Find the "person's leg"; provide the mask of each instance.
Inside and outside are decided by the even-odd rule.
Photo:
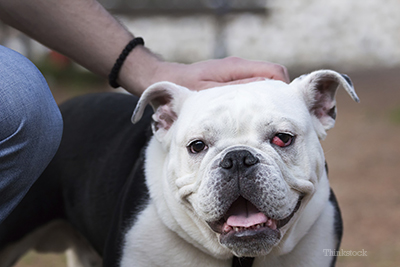
[[[60,143],[62,132],[62,117],[44,78],[37,68],[27,59],[21,55],[7,48],[0,46],[0,223],[13,210],[46,167],[53,157]]]

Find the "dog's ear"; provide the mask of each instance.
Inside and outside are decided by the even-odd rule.
[[[300,76],[291,83],[300,89],[304,97],[306,104],[310,111],[319,121],[325,132],[334,126],[336,117],[336,102],[335,98],[337,89],[340,85],[344,88],[354,101],[359,102],[359,99],[355,91],[352,83],[350,79],[347,75],[341,74],[331,70],[319,70],[306,75]]]
[[[177,118],[183,102],[183,100],[192,92],[188,89],[170,82],[160,82],[150,86],[150,87],[145,90],[138,102],[131,119],[132,123],[138,122],[142,116],[145,108],[149,103],[154,110],[152,127],[154,134],[161,135],[165,134]]]

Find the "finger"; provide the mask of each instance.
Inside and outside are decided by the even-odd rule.
[[[252,61],[234,57],[230,57],[218,62],[225,67],[224,73],[230,77],[224,77],[226,82],[230,80],[231,81],[240,80],[257,77],[263,77],[271,79],[280,80],[289,83],[290,81],[289,75],[287,70],[284,66],[277,64],[269,62],[257,61]]]
[[[287,68],[281,65],[280,64],[281,69],[281,73],[280,71],[281,77],[280,75],[279,79],[275,79],[278,80],[280,80],[286,83],[290,83],[290,78]]]
[[[251,77],[253,78],[248,78],[239,80],[235,80],[227,83],[224,83],[224,85],[228,85],[243,84],[259,81],[263,81],[267,79],[264,77]]]
[[[210,81],[201,83],[195,90],[200,90],[223,86],[229,85],[244,84],[259,81],[263,81],[267,78],[263,77],[251,77],[253,78],[248,78],[244,79],[231,81],[229,82],[214,82]]]

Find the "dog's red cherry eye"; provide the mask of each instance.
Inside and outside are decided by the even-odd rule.
[[[292,142],[294,138],[292,135],[284,133],[277,133],[272,140],[272,143],[279,146],[280,147],[284,147],[289,146]]]
[[[194,154],[200,153],[201,152],[207,148],[206,144],[202,141],[200,140],[196,140],[189,144],[189,151]]]

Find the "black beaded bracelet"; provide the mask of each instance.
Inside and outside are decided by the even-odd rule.
[[[136,37],[128,43],[124,49],[121,53],[119,57],[116,61],[108,77],[110,86],[114,88],[116,88],[120,87],[116,80],[117,80],[119,72],[125,60],[131,51],[138,45],[144,45],[144,40],[140,37]]]

